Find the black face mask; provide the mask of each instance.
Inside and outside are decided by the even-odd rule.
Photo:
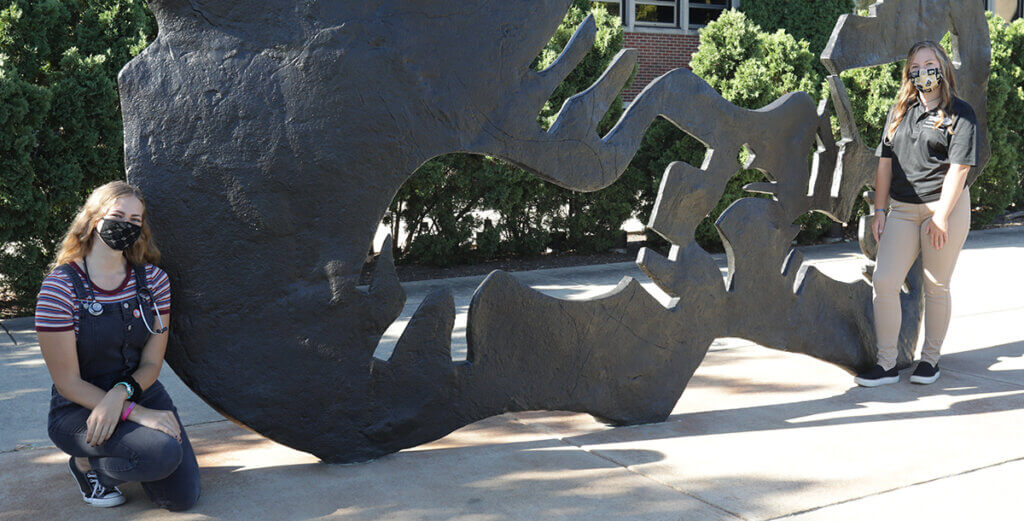
[[[142,230],[141,226],[128,222],[120,221],[109,219],[102,219],[103,223],[98,232],[102,240],[111,248],[115,250],[123,251],[129,248],[133,245],[140,235]]]

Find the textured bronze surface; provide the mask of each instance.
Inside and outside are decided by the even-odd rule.
[[[174,322],[167,360],[189,387],[222,413],[278,442],[335,462],[361,461],[433,440],[467,424],[508,410],[555,409],[587,412],[616,424],[660,421],[667,416],[715,337],[735,336],[819,358],[854,371],[875,361],[869,284],[837,282],[806,266],[790,248],[796,217],[813,210],[848,220],[861,187],[873,177],[874,160],[853,127],[840,81],[830,80],[845,139],[833,142],[827,102],[818,104],[805,93],[792,93],[759,110],[738,109],[687,69],[673,70],[646,87],[605,137],[595,127],[634,67],[636,52],[624,49],[596,84],[567,101],[548,132],[535,122],[542,104],[589,50],[597,32],[592,18],[583,23],[557,62],[540,73],[528,67],[562,19],[570,0],[324,2],[289,0],[150,0],[161,29],[157,40],[122,70],[119,82],[124,115],[127,176],[147,193],[149,215],[174,284]],[[650,226],[674,244],[669,258],[644,249],[637,262],[674,301],[664,306],[633,280],[625,280],[610,294],[588,301],[563,301],[543,295],[496,271],[477,290],[468,315],[468,361],[452,363],[449,343],[455,314],[451,295],[443,290],[424,299],[388,361],[372,357],[382,334],[400,313],[405,300],[387,245],[369,288],[355,285],[377,225],[400,186],[423,162],[440,154],[463,152],[498,156],[558,185],[580,191],[599,190],[618,179],[656,116],[662,115],[710,147],[704,166],[674,163],[666,170]],[[961,37],[962,83],[981,89],[967,97],[983,122],[988,32],[981,10],[946,1],[889,0],[873,18],[843,17],[823,59],[833,72],[904,57],[907,34],[889,27],[896,23],[937,39],[952,18]],[[755,153],[750,163],[772,179],[747,189],[775,194],[773,199],[742,199],[727,209],[716,223],[728,247],[729,273],[725,284],[711,257],[692,240],[696,225],[718,201],[743,146]],[[920,328],[920,268],[909,276],[911,292],[904,295],[900,364],[907,364]]]

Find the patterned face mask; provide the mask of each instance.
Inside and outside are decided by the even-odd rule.
[[[911,71],[908,76],[912,83],[919,91],[927,93],[933,91],[942,82],[942,73],[939,67],[924,69],[919,69],[915,71]]]
[[[115,250],[123,251],[131,247],[140,235],[142,230],[141,226],[132,223],[104,218],[98,232],[102,240],[111,248]]]

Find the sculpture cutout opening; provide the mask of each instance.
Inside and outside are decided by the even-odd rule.
[[[119,82],[124,117],[127,178],[146,192],[168,271],[174,282],[174,325],[166,360],[189,387],[223,414],[278,442],[334,462],[362,461],[439,438],[459,427],[509,410],[550,409],[586,412],[617,425],[665,420],[715,337],[743,337],[765,346],[803,353],[854,371],[874,363],[871,288],[865,281],[849,284],[829,279],[790,250],[796,217],[813,210],[845,221],[877,162],[854,125],[840,71],[900,60],[914,41],[958,34],[960,91],[979,116],[979,167],[972,169],[972,183],[989,156],[984,109],[990,54],[987,26],[980,3],[955,0],[889,0],[874,5],[870,16],[842,16],[822,59],[830,73],[831,104],[796,91],[758,110],[736,108],[686,68],[668,72],[644,89],[605,136],[595,127],[634,68],[636,51],[622,50],[594,85],[567,100],[548,131],[537,125],[538,110],[594,43],[594,20],[585,20],[554,64],[539,73],[529,66],[562,19],[570,0],[513,0],[480,6],[471,1],[385,0],[358,3],[287,0],[149,0],[160,27],[157,39],[121,71]],[[700,167],[675,162],[666,169],[649,226],[673,244],[667,256],[643,249],[637,263],[667,294],[687,297],[665,307],[630,278],[599,299],[567,302],[539,294],[506,273],[494,272],[478,287],[469,309],[467,361],[452,363],[450,348],[454,311],[451,294],[441,289],[421,302],[387,362],[372,357],[381,335],[399,314],[406,300],[386,247],[368,289],[356,283],[376,227],[401,184],[428,158],[462,152],[501,157],[554,184],[577,191],[596,191],[616,181],[639,148],[645,129],[660,115],[714,149]],[[715,223],[727,245],[730,275],[726,287],[711,257],[693,241],[693,228],[718,200],[744,144],[756,153],[751,163],[775,182],[756,187],[774,197],[736,200]],[[899,363],[906,366],[917,338],[922,304],[919,266],[907,278]],[[836,143],[828,122],[833,111],[841,122],[842,138]],[[822,150],[810,164],[804,153]]]

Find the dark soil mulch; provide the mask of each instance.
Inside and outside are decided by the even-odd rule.
[[[636,253],[644,242],[629,242],[627,252],[613,252],[585,255],[579,255],[571,253],[557,253],[521,258],[515,258],[489,261],[484,263],[468,265],[459,265],[445,268],[433,266],[412,264],[398,264],[396,269],[400,282],[480,275],[485,275],[495,270],[514,272],[541,269],[636,261]],[[985,229],[1024,226],[1024,212],[1014,212],[1002,216],[989,225],[981,226],[974,229]],[[376,260],[365,265],[361,274],[359,284],[368,285]],[[846,226],[843,231],[843,240],[857,242],[857,226]],[[837,241],[823,236],[814,242],[800,245],[821,244]],[[663,254],[667,254],[664,247],[659,246],[654,248]]]
[[[399,280],[403,282],[480,275],[485,275],[495,270],[501,270],[510,272],[552,268],[636,261],[636,250],[631,248],[624,252],[610,252],[585,255],[569,254],[551,254],[519,258],[502,259],[476,264],[441,267],[413,264],[400,264],[395,267]],[[371,275],[376,264],[376,259],[364,267],[359,280],[360,285],[370,284]]]

